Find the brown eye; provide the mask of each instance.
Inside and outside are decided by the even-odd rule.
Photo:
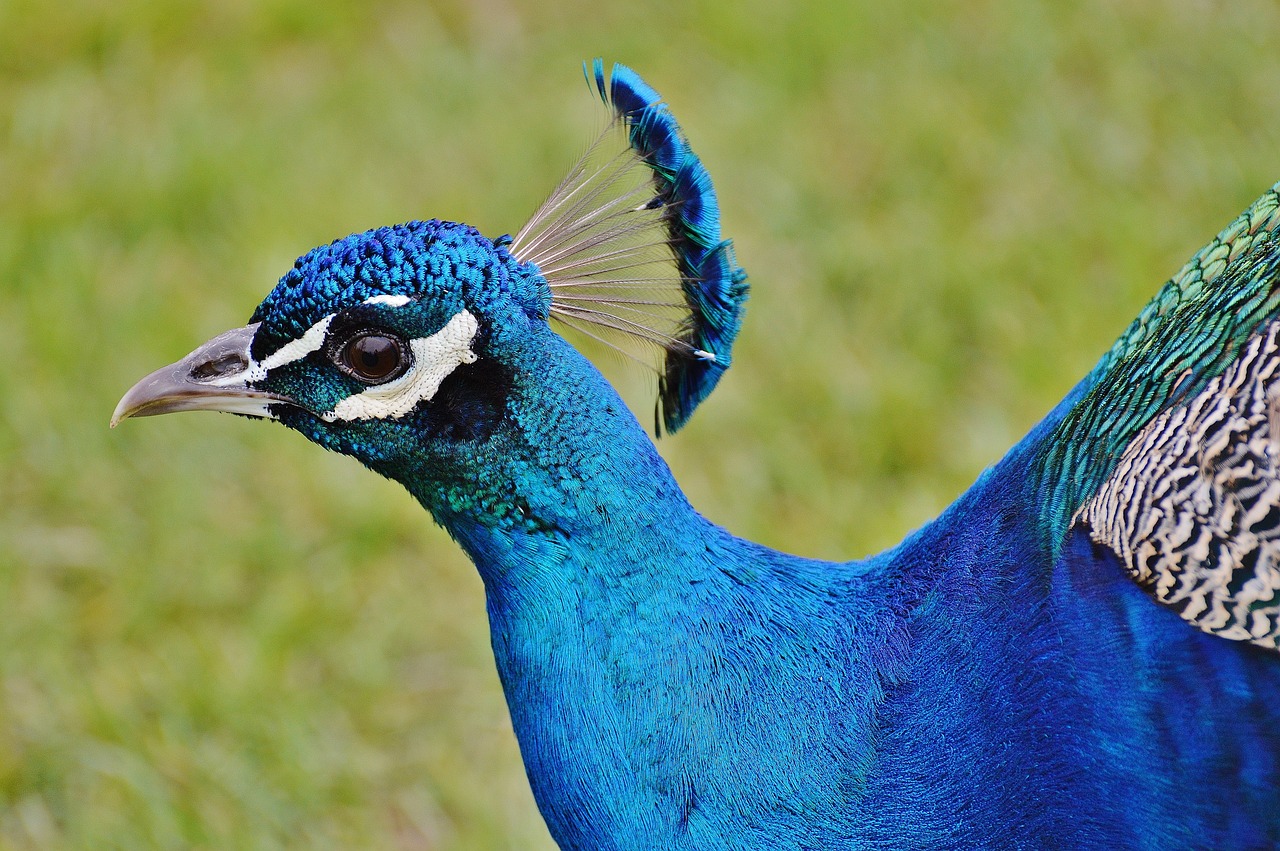
[[[382,383],[399,376],[407,365],[403,346],[397,338],[377,333],[363,333],[355,336],[346,343],[341,352],[341,364],[354,378],[372,384]]]

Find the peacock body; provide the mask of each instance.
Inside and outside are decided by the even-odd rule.
[[[617,120],[518,235],[490,240],[466,225],[433,220],[370,230],[303,255],[241,329],[230,331],[134,386],[114,418],[207,408],[273,419],[402,483],[473,558],[485,585],[493,648],[530,781],[552,835],[564,849],[1147,848],[1266,848],[1280,846],[1280,292],[1280,191],[1272,189],[1173,277],[1089,376],[944,513],[891,550],[860,562],[828,563],[775,552],[719,529],[692,509],[647,435],[600,373],[550,326],[552,318],[632,352],[659,351],[659,426],[678,430],[729,366],[748,286],[720,229],[712,183],[658,94],[626,67],[588,73]]]

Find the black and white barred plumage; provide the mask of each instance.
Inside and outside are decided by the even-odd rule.
[[[1093,541],[1113,548],[1134,578],[1162,602],[1175,608],[1183,618],[1207,632],[1272,648],[1280,647],[1280,376],[1280,322],[1273,322],[1249,342],[1241,358],[1186,403],[1165,411],[1148,424],[1126,450],[1117,468],[1098,493],[1077,512],[1076,519],[1089,525]]]

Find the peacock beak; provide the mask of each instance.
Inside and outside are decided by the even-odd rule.
[[[126,393],[115,408],[110,424],[113,428],[126,418],[156,415],[180,411],[210,410],[270,418],[269,404],[274,403],[294,403],[288,397],[251,388],[250,382],[261,379],[262,375],[254,375],[250,346],[259,323],[221,333],[181,360],[158,370],[143,378]]]

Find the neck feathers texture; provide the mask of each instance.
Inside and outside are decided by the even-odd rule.
[[[634,562],[649,561],[674,542],[689,547],[717,529],[693,510],[660,455],[633,415],[601,374],[558,335],[549,329],[531,336],[505,367],[511,376],[505,421],[510,425],[496,432],[482,447],[468,446],[448,462],[449,475],[427,470],[405,483],[473,558],[491,595],[513,593],[530,582],[567,582],[572,578],[561,573],[566,561],[590,562],[596,575],[634,573]],[[683,559],[671,559],[670,570],[678,570]]]
[[[815,802],[827,794],[845,752],[816,767],[812,754],[822,754],[847,716],[823,719],[781,710],[797,699],[819,705],[819,692],[852,688],[848,663],[854,591],[846,568],[781,554],[735,537],[694,512],[645,432],[602,376],[552,332],[531,341],[514,372],[507,421],[515,425],[486,458],[473,460],[485,472],[473,484],[515,512],[456,510],[448,489],[422,487],[414,491],[471,556],[485,582],[495,657],[535,794],[562,847],[595,847],[573,839],[583,825],[615,824],[621,835],[648,836],[652,847],[666,847],[695,808],[729,818],[734,801],[713,794],[718,784],[762,749],[779,754],[784,781],[765,775],[749,779],[762,790],[782,787],[792,801]],[[741,699],[750,691],[764,703]]]

